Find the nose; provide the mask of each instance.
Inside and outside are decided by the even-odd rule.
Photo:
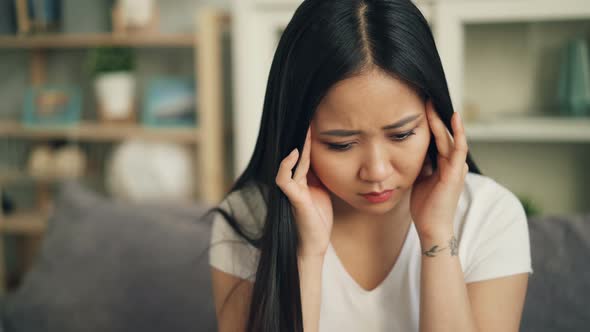
[[[377,147],[374,147],[368,150],[360,169],[359,176],[361,180],[380,184],[383,183],[391,176],[393,168],[387,152]]]

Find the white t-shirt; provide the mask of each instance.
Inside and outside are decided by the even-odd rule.
[[[419,331],[421,248],[417,232],[412,222],[395,265],[381,284],[371,291],[367,291],[358,285],[342,265],[331,245],[326,253],[322,278],[322,296],[320,316],[320,332],[375,331]],[[472,173],[467,173],[464,189],[460,197],[454,222],[455,233],[459,243],[459,256],[466,283],[501,277],[521,273],[532,273],[528,227],[526,215],[520,202],[512,192],[488,177]],[[257,249],[248,244],[233,231],[222,216],[216,215],[213,226],[210,255],[210,264],[220,270],[245,279],[254,280],[259,253]],[[255,216],[264,215],[264,202],[252,208],[237,193],[233,193],[219,205],[226,210],[230,206],[241,224],[254,233],[263,221],[255,220]],[[253,197],[254,191],[247,197]]]

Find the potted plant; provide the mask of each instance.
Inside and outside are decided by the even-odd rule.
[[[97,105],[99,117],[104,121],[130,121],[135,119],[136,79],[134,74],[135,64],[135,55],[131,48],[117,47],[100,47],[90,51],[89,60],[89,67],[91,75],[93,79],[94,90],[97,100]]]
[[[532,217],[541,214],[541,210],[531,197],[525,194],[517,194],[517,196],[523,206],[525,213],[527,217]]]

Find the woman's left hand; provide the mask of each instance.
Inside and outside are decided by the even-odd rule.
[[[438,152],[437,159],[438,167],[434,172],[427,157],[421,173],[415,182],[412,189],[410,206],[412,217],[420,238],[436,236],[438,234],[447,234],[453,231],[453,222],[458,202],[464,186],[464,180],[469,170],[466,160],[468,149],[463,123],[458,113],[454,113],[451,120],[451,124],[454,132],[453,138],[435,110],[431,100],[427,100],[426,109],[428,122],[435,139]]]

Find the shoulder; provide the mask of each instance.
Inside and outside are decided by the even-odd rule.
[[[482,208],[484,209],[493,207],[498,208],[522,208],[520,201],[515,193],[514,193],[506,187],[490,177],[478,174],[468,173],[466,177],[463,193],[461,198],[465,207],[474,208]]]
[[[472,173],[468,173],[465,180],[464,189],[459,201],[457,212],[456,227],[461,229],[465,227],[476,229],[480,231],[494,227],[501,227],[507,223],[518,222],[526,222],[526,216],[522,205],[516,194],[495,180],[487,176]]]
[[[485,197],[503,195],[508,195],[512,194],[509,189],[502,185],[492,178],[484,175],[472,173],[467,173],[465,181],[465,186],[464,190],[468,191],[472,194],[476,194],[478,197],[485,196]]]
[[[523,207],[517,196],[507,188],[490,177],[469,173],[466,178],[464,191],[460,200],[455,227],[459,238],[459,252],[467,283],[471,282],[519,273],[532,271],[528,229],[528,221]]]

